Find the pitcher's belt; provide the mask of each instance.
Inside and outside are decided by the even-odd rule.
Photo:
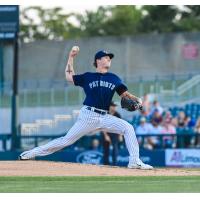
[[[86,109],[97,113],[100,114],[104,115],[108,113],[109,112],[105,110],[105,111],[92,107],[88,106],[87,105]]]

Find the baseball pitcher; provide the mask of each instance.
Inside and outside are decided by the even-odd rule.
[[[28,160],[40,156],[45,156],[53,153],[76,142],[80,138],[85,135],[96,130],[99,130],[123,135],[125,139],[126,146],[128,150],[129,154],[129,159],[128,168],[147,169],[152,169],[153,167],[142,162],[139,157],[139,148],[137,140],[133,126],[124,120],[111,115],[108,112],[111,101],[113,96],[116,91],[122,99],[128,99],[141,105],[142,104],[141,99],[129,93],[126,86],[118,76],[112,73],[108,72],[111,65],[111,60],[114,56],[114,54],[104,51],[100,51],[95,54],[94,61],[94,65],[96,69],[96,72],[87,72],[82,74],[76,75],[74,71],[73,64],[73,60],[78,54],[79,50],[79,46],[74,46],[70,52],[68,60],[65,71],[66,80],[76,86],[82,87],[86,95],[86,97],[83,103],[83,107],[81,108],[79,116],[76,122],[68,132],[65,136],[61,137],[50,142],[42,146],[37,147],[31,150],[24,152],[19,156],[20,160]]]

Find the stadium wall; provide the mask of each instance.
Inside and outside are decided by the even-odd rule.
[[[64,80],[64,69],[70,48],[74,45],[80,45],[80,53],[75,62],[75,71],[79,73],[95,70],[92,66],[94,54],[100,49],[105,49],[114,53],[115,55],[115,59],[113,59],[113,64],[112,71],[127,79],[135,77],[142,76],[148,79],[152,76],[159,76],[175,74],[188,74],[188,72],[195,74],[200,73],[199,65],[200,65],[199,53],[200,41],[200,32],[194,33],[183,33],[159,34],[147,34],[135,36],[111,37],[99,37],[78,39],[74,40],[58,41],[37,41],[25,44],[20,44],[19,65],[19,76],[20,80]],[[4,57],[5,66],[4,75],[5,76],[4,80],[11,81],[11,66],[13,54],[11,46],[5,48]]]
[[[150,164],[156,167],[200,167],[200,153],[198,149],[176,149],[154,150],[142,150],[141,148],[140,152],[141,158],[145,163]],[[103,157],[102,151],[96,151],[92,150],[86,151],[76,150],[67,150],[63,151],[57,152],[51,155],[43,157],[40,157],[38,160],[60,161],[65,162],[75,162],[89,164],[102,164],[102,155]],[[16,160],[21,152],[13,151],[10,151],[6,152],[0,152],[0,160]],[[118,160],[118,166],[127,166],[128,160],[128,152],[125,150],[121,150],[119,151]]]

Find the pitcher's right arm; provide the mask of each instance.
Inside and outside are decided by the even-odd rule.
[[[68,61],[66,66],[65,71],[66,80],[71,83],[74,84],[73,78],[73,74],[74,76],[75,74],[73,66],[73,61],[74,59],[77,55],[79,51],[79,47],[78,46],[74,46],[71,50],[69,54]]]

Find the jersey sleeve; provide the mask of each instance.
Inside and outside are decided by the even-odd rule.
[[[119,96],[124,93],[124,92],[128,90],[127,86],[123,83],[121,79],[120,78],[118,84],[116,88],[116,92],[117,92]]]
[[[73,79],[75,87],[76,86],[83,86],[84,85],[85,75],[86,74],[81,74],[79,75],[73,75]]]

